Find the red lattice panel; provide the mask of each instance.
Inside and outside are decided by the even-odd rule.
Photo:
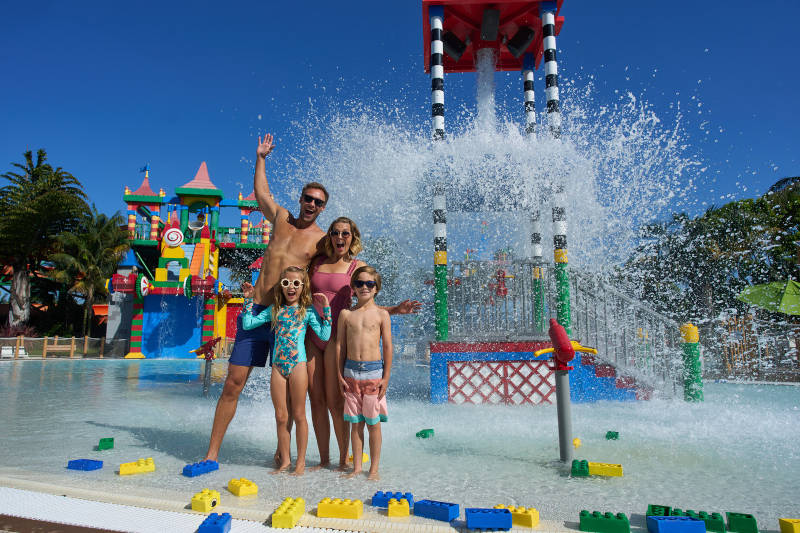
[[[555,376],[547,361],[450,361],[448,365],[448,398],[451,403],[472,403],[511,404],[515,405],[528,404],[552,403],[551,397],[555,390]]]

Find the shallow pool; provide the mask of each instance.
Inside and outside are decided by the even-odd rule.
[[[0,411],[2,418],[0,467],[19,467],[38,476],[49,474],[117,492],[131,486],[158,494],[159,489],[186,490],[187,496],[207,486],[223,486],[233,477],[246,477],[260,485],[259,500],[276,502],[287,496],[302,496],[313,503],[326,496],[367,499],[375,490],[410,490],[415,496],[483,507],[503,503],[538,507],[543,519],[575,522],[581,509],[642,514],[650,503],[700,510],[755,513],[761,529],[776,530],[778,517],[800,517],[800,448],[800,387],[706,383],[705,403],[691,404],[675,401],[573,404],[574,434],[583,441],[576,458],[624,465],[623,478],[570,478],[558,460],[556,406],[431,405],[428,401],[428,369],[424,365],[402,361],[396,364],[389,390],[389,421],[383,428],[382,481],[344,480],[331,470],[311,472],[301,478],[268,475],[275,442],[275,426],[265,371],[255,370],[220,452],[220,471],[194,479],[178,475],[186,463],[201,460],[206,450],[213,413],[227,363],[216,363],[211,396],[202,399],[201,361],[33,360],[0,362]],[[156,473],[121,478],[113,472],[118,465],[144,456],[156,459]],[[100,458],[107,466],[100,471],[75,473],[65,470],[68,459]],[[101,437],[115,437],[115,449],[101,452],[93,450]],[[309,447],[309,465],[319,457],[312,431]],[[415,439],[416,431],[434,427],[434,439]],[[619,431],[620,441],[605,441],[607,430]]]

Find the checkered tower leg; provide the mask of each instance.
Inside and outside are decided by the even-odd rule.
[[[571,334],[571,318],[568,265],[567,250],[567,237],[566,198],[563,185],[559,185],[554,195],[552,212],[554,243],[554,257],[557,297],[556,306],[558,322],[564,327],[568,335]]]
[[[523,81],[525,118],[526,124],[525,130],[526,134],[531,135],[535,133],[536,121],[534,91],[534,81],[535,59],[534,55],[530,53],[526,53],[524,57],[524,61],[522,73]]]
[[[546,98],[546,111],[551,134],[558,139],[561,134],[561,124],[558,82],[558,71],[556,57],[555,14],[556,2],[542,2],[540,6],[540,16],[543,28],[543,40]]]
[[[544,332],[546,329],[544,307],[544,290],[541,265],[543,262],[542,236],[541,235],[541,211],[538,209],[534,209],[531,214],[531,234],[532,260],[533,264],[532,271],[532,282],[533,312],[534,328],[538,331]]]
[[[201,336],[201,343],[205,343],[212,340],[214,337],[214,315],[216,304],[214,298],[209,298],[204,301],[204,309]]]

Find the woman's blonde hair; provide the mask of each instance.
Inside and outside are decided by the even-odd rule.
[[[323,242],[323,249],[328,258],[333,259],[334,255],[333,247],[331,241],[331,234],[336,224],[345,223],[349,225],[352,239],[348,250],[348,254],[351,259],[356,257],[363,249],[360,232],[354,221],[346,217],[339,217],[331,223],[328,229],[326,237]]]
[[[308,274],[305,270],[295,266],[289,266],[282,271],[278,282],[274,288],[274,302],[271,313],[272,321],[272,329],[275,330],[277,325],[278,312],[286,303],[282,288],[280,281],[285,278],[286,274],[291,272],[300,274],[300,279],[302,283],[298,300],[298,309],[300,318],[304,319],[307,308],[312,305],[312,297]]]

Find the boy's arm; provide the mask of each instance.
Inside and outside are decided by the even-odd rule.
[[[343,310],[340,312],[337,329],[337,335],[335,347],[335,362],[340,394],[344,397],[344,392],[350,391],[343,377],[343,370],[347,352],[346,324],[349,319],[350,310]]]
[[[248,310],[242,314],[242,325],[245,330],[251,330],[263,325],[271,320],[272,304],[255,316],[253,316],[252,311]]]
[[[270,223],[274,224],[279,211],[284,209],[276,203],[270,191],[269,185],[266,177],[265,162],[266,158],[274,148],[273,138],[271,134],[265,134],[263,141],[258,136],[258,143],[254,177],[254,193],[260,209],[266,218]]]
[[[387,391],[390,377],[393,355],[393,349],[391,331],[391,321],[388,312],[381,312],[381,336],[383,352],[383,376],[379,386],[378,397],[380,399],[384,397]]]

